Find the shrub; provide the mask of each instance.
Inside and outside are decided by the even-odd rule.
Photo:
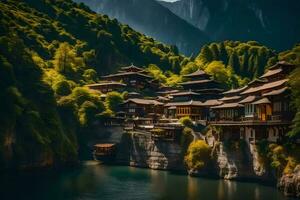
[[[188,148],[187,153],[184,160],[189,169],[198,170],[200,170],[207,166],[211,158],[210,153],[211,155],[211,148],[202,140],[199,140],[192,142]]]
[[[108,92],[105,100],[105,104],[107,108],[108,109],[114,112],[117,112],[120,108],[119,109],[121,102],[122,104],[124,100],[122,94],[121,94],[117,92],[109,92],[109,94]]]
[[[190,127],[190,128],[194,126],[193,122],[190,117],[182,117],[179,121],[182,125],[186,127]]]

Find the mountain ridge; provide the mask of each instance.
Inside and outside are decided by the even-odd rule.
[[[154,0],[121,0],[123,1],[115,0],[76,0],[76,2],[82,2],[89,6],[93,10],[99,13],[107,14],[109,17],[116,18],[123,23],[128,24],[136,30],[152,37],[162,42],[172,45],[176,45],[181,52],[187,55],[196,54],[198,53],[202,45],[210,41],[209,37],[197,28],[191,25]]]
[[[236,0],[224,0],[220,1],[212,0],[179,0],[181,1],[172,2],[158,1],[159,3],[167,8],[175,14],[201,30],[211,37],[212,41],[234,40],[245,41],[254,40],[278,50],[282,50],[290,48],[296,43],[300,42],[300,23],[299,18],[300,2],[295,0],[288,0],[288,2],[284,3],[278,0],[273,1],[269,0],[264,1],[248,0],[244,1]]]

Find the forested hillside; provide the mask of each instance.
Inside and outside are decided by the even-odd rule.
[[[170,47],[157,42],[150,38],[133,30],[129,27],[120,24],[115,20],[111,20],[106,16],[98,15],[82,4],[78,5],[69,0],[34,1],[30,0],[21,1],[12,0],[0,2],[0,44],[0,97],[1,114],[0,123],[0,168],[13,167],[39,167],[76,161],[79,147],[78,143],[93,130],[93,123],[95,119],[101,120],[102,116],[111,115],[113,107],[109,104],[111,99],[123,100],[118,94],[109,95],[106,102],[101,101],[99,93],[93,93],[81,86],[97,81],[99,76],[116,70],[120,66],[126,65],[132,62],[142,66],[154,63],[165,70],[179,71],[184,57],[178,54],[176,47]]]

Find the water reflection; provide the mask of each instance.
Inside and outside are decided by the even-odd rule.
[[[159,171],[116,166],[102,166],[94,162],[87,162],[81,168],[60,172],[13,174],[0,175],[0,199],[5,200],[7,199],[12,200],[17,199],[44,200],[87,199],[92,200],[96,199],[107,200],[122,200],[126,199],[135,200],[162,200],[166,199],[177,200],[212,200],[216,199],[227,200],[225,199],[240,200],[266,199],[279,200],[286,199],[274,188],[251,183],[247,183],[199,178],[194,178],[183,175],[179,175],[164,171]]]

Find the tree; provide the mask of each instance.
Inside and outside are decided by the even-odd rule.
[[[71,94],[71,87],[69,83],[65,80],[58,82],[53,86],[53,90],[54,89],[56,95],[65,96],[66,96],[70,94]]]
[[[204,63],[208,63],[212,61],[213,61],[214,57],[212,52],[210,48],[206,45],[204,45],[203,48],[202,48],[200,53],[197,58],[198,59],[202,60]]]
[[[225,66],[222,61],[214,61],[207,65],[206,69],[205,67],[205,72],[210,75],[213,76],[213,79],[221,83],[228,85],[229,83],[231,74],[229,68],[227,69],[226,70]]]
[[[210,46],[211,51],[213,56],[213,60],[220,60],[220,53],[218,47],[219,46],[215,43],[212,43]]]
[[[107,108],[108,109],[114,112],[115,112],[119,111],[120,107],[120,104],[123,103],[124,100],[122,95],[120,93],[116,92],[109,92],[109,94],[108,92],[105,100],[105,104]]]
[[[223,61],[224,64],[227,64],[228,60],[228,56],[227,51],[225,47],[224,42],[221,42],[219,48],[219,52],[220,60]]]
[[[72,46],[65,42],[63,43],[61,43],[55,53],[53,63],[55,69],[59,72],[66,75],[73,75],[74,72],[79,68],[83,68],[85,65],[82,57],[77,57],[76,51],[72,48]]]
[[[228,65],[231,66],[236,74],[240,74],[240,63],[239,58],[236,52],[237,51],[233,51],[233,52],[230,57],[229,60]]]

